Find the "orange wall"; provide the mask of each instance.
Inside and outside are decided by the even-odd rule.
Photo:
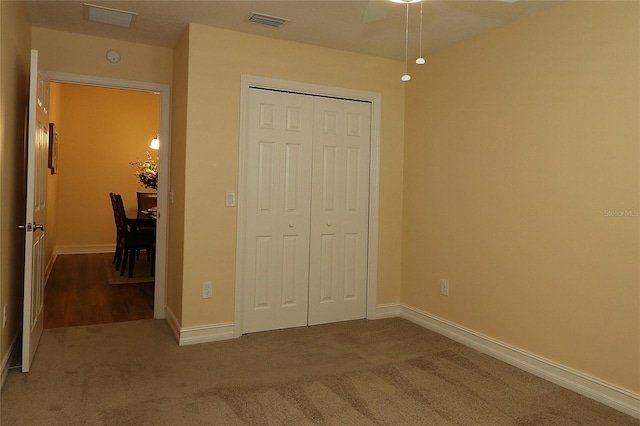
[[[49,273],[53,266],[54,254],[57,242],[57,211],[58,189],[58,180],[59,174],[51,174],[51,169],[49,169],[47,184],[47,199],[46,236],[46,250],[45,257],[47,264],[47,269]],[[62,86],[59,84],[50,84],[50,94],[49,117],[49,121],[53,123],[59,123],[59,117],[61,112],[60,105],[60,96],[59,92]]]
[[[136,209],[136,191],[150,191],[140,186],[134,174],[135,168],[128,163],[144,158],[151,140],[157,134],[159,123],[159,94],[67,84],[53,83],[61,87],[58,91],[60,98],[56,104],[61,110],[56,114],[59,120],[56,124],[59,135],[57,221],[57,246],[79,246],[115,244],[115,226],[108,194],[112,192],[122,193],[126,209]]]

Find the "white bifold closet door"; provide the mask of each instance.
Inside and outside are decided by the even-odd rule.
[[[246,157],[246,182],[243,265],[243,306],[242,333],[364,318],[366,311],[370,139],[370,103],[258,89],[250,89]]]
[[[312,176],[312,197],[310,239],[309,301],[308,325],[365,318],[366,312],[369,182],[370,142],[370,103],[322,98],[314,98],[314,118]]]

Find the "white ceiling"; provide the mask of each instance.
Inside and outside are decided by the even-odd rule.
[[[186,26],[190,22],[248,33],[400,60],[404,60],[404,49],[406,6],[385,0],[286,0],[282,1],[268,0],[197,0],[136,0],[120,1],[66,0],[62,1],[42,0],[25,0],[26,9],[34,26],[172,48]],[[495,0],[424,0],[423,5],[423,52],[427,53],[484,32],[543,9],[557,5],[563,1],[521,0],[512,3]],[[84,20],[83,3],[89,3],[138,13],[130,29]],[[420,3],[410,4],[410,58],[416,58],[418,54]],[[249,22],[251,11],[285,18],[290,21],[278,29]]]

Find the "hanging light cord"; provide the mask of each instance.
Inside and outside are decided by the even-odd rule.
[[[420,56],[415,60],[416,64],[421,65],[425,64],[425,60],[422,55],[423,32],[423,0],[421,0],[420,5],[420,33],[419,37],[420,51]]]
[[[408,72],[408,48],[409,26],[409,4],[410,0],[404,0],[406,3],[406,21],[405,44],[405,74],[401,78],[402,81],[405,82],[409,81],[411,78]]]
[[[408,75],[408,51],[409,29],[409,4],[407,1],[406,6],[406,21],[405,42],[405,74]]]
[[[423,28],[423,3],[421,0],[420,5],[420,34],[419,36],[420,38],[419,43],[420,41],[419,47],[420,45],[419,52],[420,56],[418,57],[422,58],[422,48]]]

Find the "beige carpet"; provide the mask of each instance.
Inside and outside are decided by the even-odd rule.
[[[10,372],[2,394],[2,425],[260,425],[587,425],[639,425],[635,419],[463,346],[402,319],[366,320],[253,334],[232,340],[182,347],[177,346],[165,322],[156,320],[45,330],[31,373]]]
[[[124,284],[145,283],[154,282],[154,278],[151,274],[150,263],[147,259],[145,253],[141,254],[139,259],[135,261],[134,268],[134,272],[131,278],[128,277],[128,266],[123,277],[120,275],[120,271],[115,269],[115,265],[113,263],[113,253],[106,254],[103,254],[103,262],[107,276],[108,282],[110,285],[117,284]]]

